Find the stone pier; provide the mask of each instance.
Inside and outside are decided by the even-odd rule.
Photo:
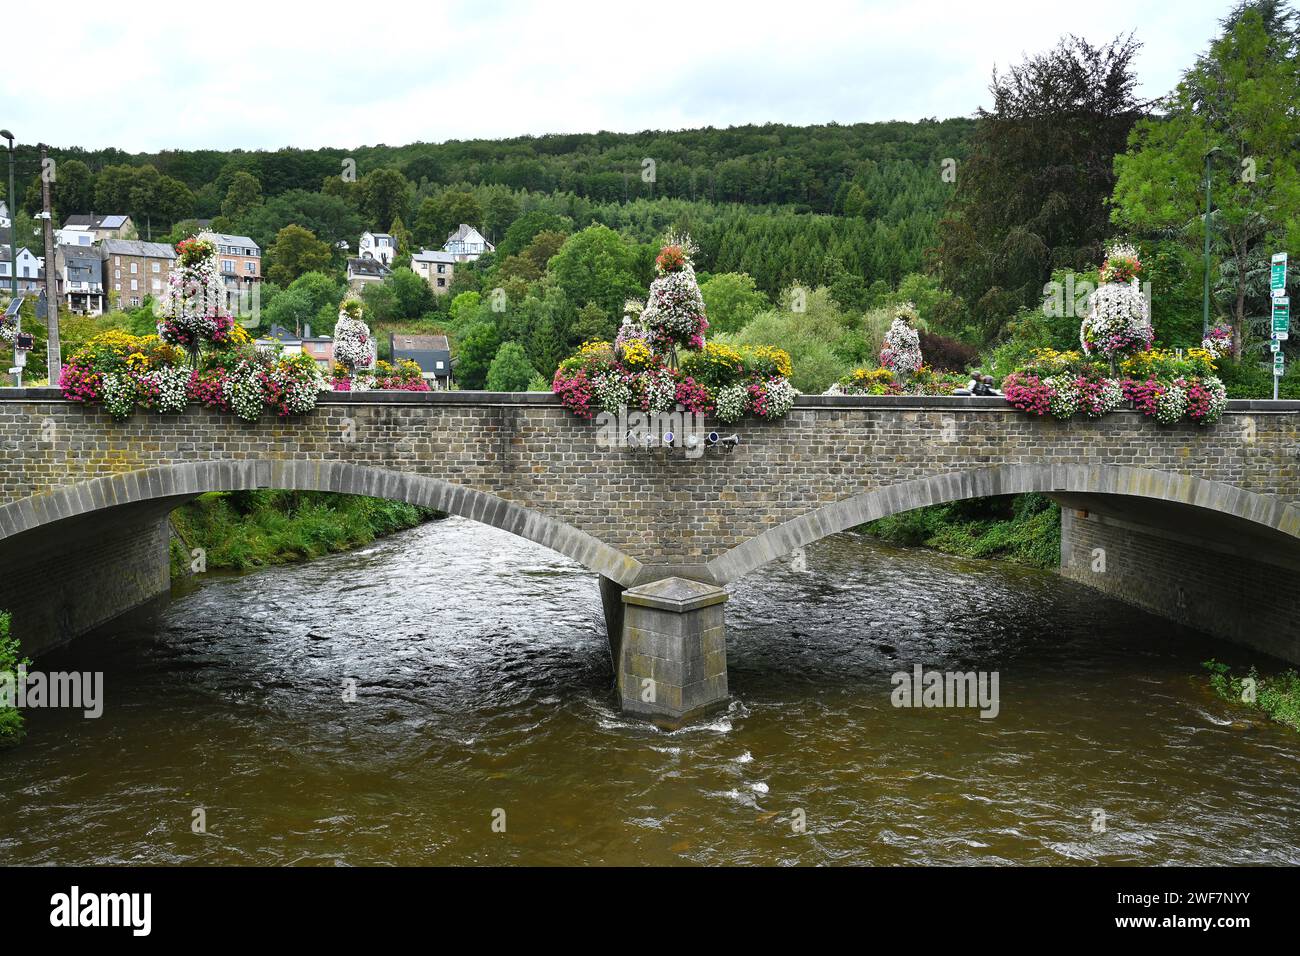
[[[728,695],[723,605],[729,595],[722,587],[677,577],[671,577],[625,590],[621,596],[623,607],[622,637],[617,660],[617,680],[622,709],[674,725],[725,705]]]

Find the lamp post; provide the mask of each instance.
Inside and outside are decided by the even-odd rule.
[[[15,190],[15,162],[14,135],[8,130],[3,128],[0,132],[0,137],[8,140],[8,188],[7,192],[10,223],[9,235],[10,243],[10,279],[11,301],[17,301],[18,297],[17,274],[16,275],[17,257],[16,234],[17,206]],[[21,313],[15,310],[15,332],[21,332]],[[17,375],[17,384],[21,387],[21,370]],[[17,348],[15,348],[15,366],[18,366]]]
[[[1211,248],[1211,201],[1212,163],[1223,151],[1217,146],[1204,153],[1205,169],[1205,218],[1204,263],[1203,314],[1203,338],[1208,336],[1209,328]]]

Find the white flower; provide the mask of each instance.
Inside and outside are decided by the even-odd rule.
[[[717,392],[715,403],[715,415],[720,421],[729,424],[739,421],[744,415],[748,407],[749,397],[748,389],[742,385],[733,385],[722,388]]]
[[[349,317],[345,312],[341,312],[335,326],[334,335],[334,358],[337,363],[344,365],[351,369],[368,368],[374,365],[374,338],[366,322]]]
[[[910,374],[914,373],[922,366],[922,357],[919,340],[919,333],[911,324],[906,316],[901,315],[894,319],[884,338],[883,346],[880,353],[881,365],[899,373]]]

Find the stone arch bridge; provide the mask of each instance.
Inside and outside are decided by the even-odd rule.
[[[8,608],[29,653],[65,642],[168,590],[168,511],[203,492],[258,488],[335,491],[405,500],[496,526],[563,553],[598,574],[624,708],[675,720],[725,700],[724,585],[804,545],[869,520],[925,505],[981,496],[1041,491],[1063,504],[1062,573],[1113,596],[1292,662],[1300,661],[1300,630],[1282,581],[1300,567],[1300,402],[1233,402],[1222,423],[1206,428],[1186,423],[1164,428],[1132,411],[1065,423],[1028,417],[996,398],[805,397],[779,422],[745,421],[733,429],[740,441],[690,458],[682,449],[606,447],[596,423],[571,417],[550,394],[442,393],[331,394],[308,416],[249,424],[195,405],[179,416],[138,413],[125,423],[62,399],[54,389],[4,389],[0,395],[0,608]]]

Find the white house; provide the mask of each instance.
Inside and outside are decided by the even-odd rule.
[[[397,254],[397,243],[392,235],[367,231],[361,235],[358,246],[358,254],[359,258],[376,260],[386,266],[391,266]]]
[[[43,277],[44,258],[36,256],[26,247],[19,247],[17,267],[18,287],[21,292],[38,292],[40,287],[40,281]],[[10,278],[11,259],[10,246],[0,244],[0,292],[8,293],[11,287]]]
[[[9,213],[7,205],[4,200],[0,200],[0,229],[8,229],[11,224],[9,217]]]
[[[469,225],[462,223],[448,238],[443,248],[445,252],[453,255],[457,261],[474,261],[482,255],[493,252],[495,248],[477,229]]]

